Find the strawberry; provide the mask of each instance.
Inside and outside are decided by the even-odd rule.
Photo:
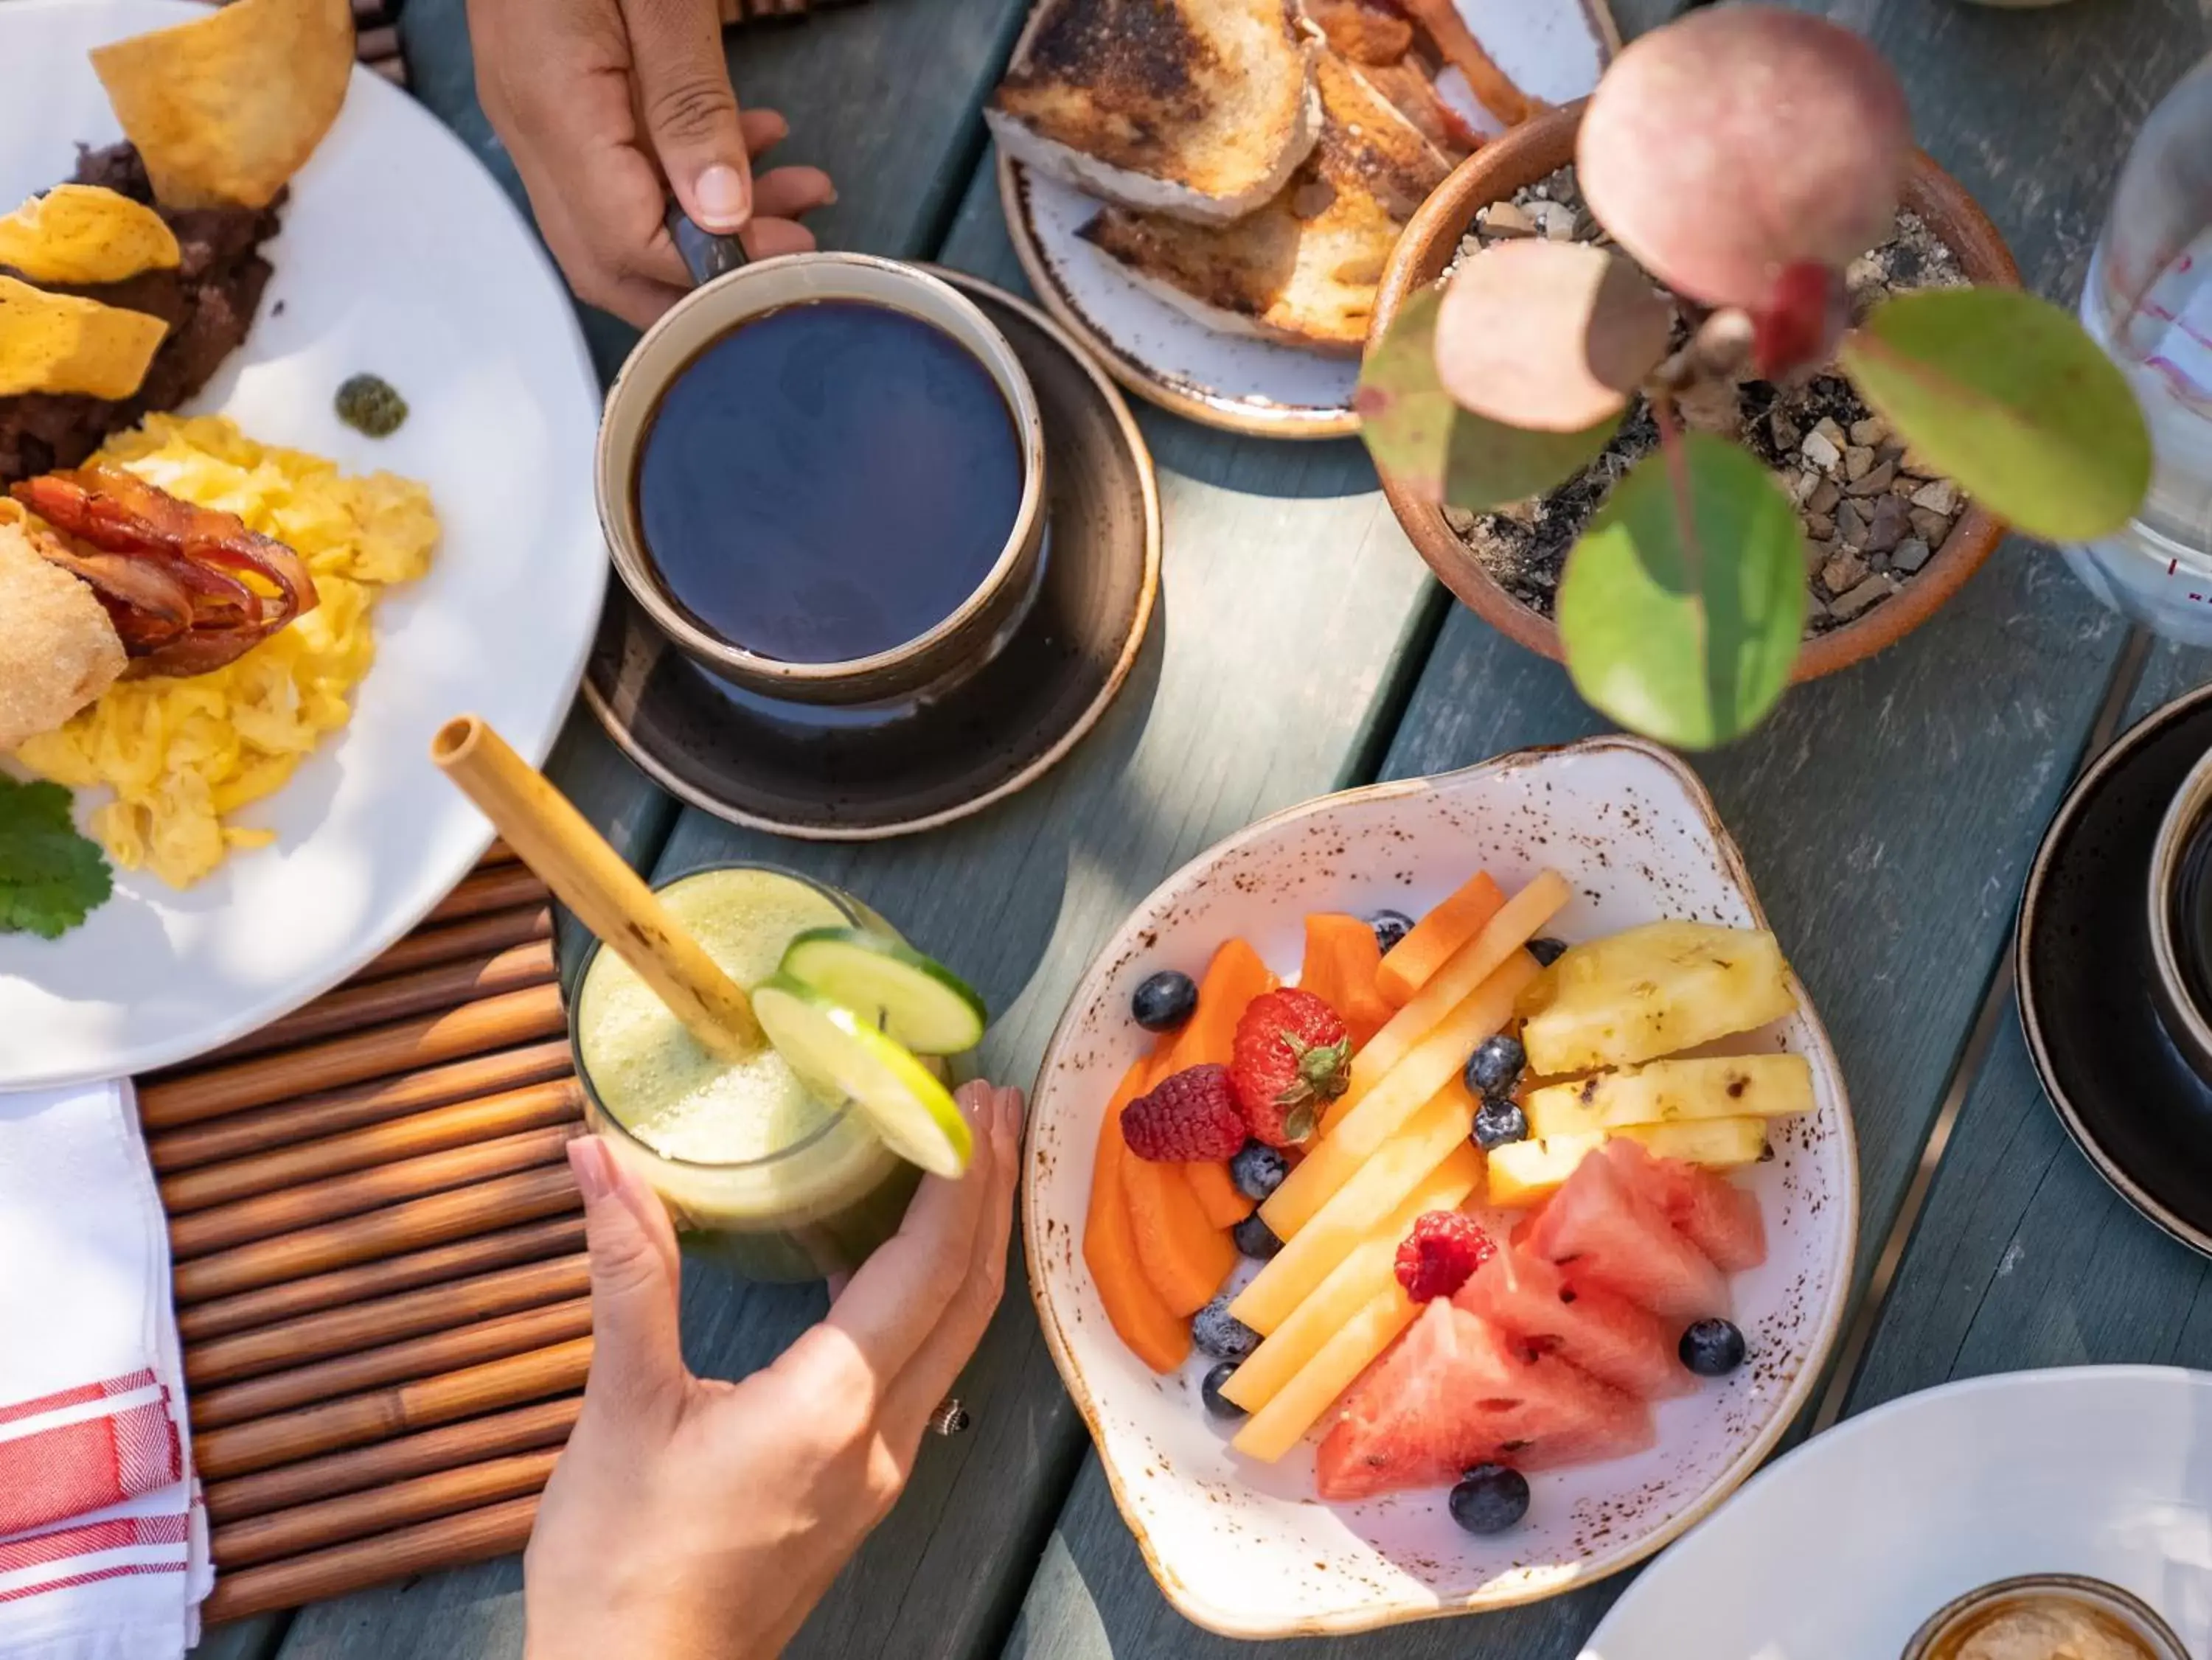
[[[1205,1063],[1175,1073],[1122,1109],[1121,1125],[1125,1142],[1138,1157],[1152,1161],[1215,1161],[1225,1160],[1243,1147],[1247,1136],[1226,1067]]]
[[[1320,1106],[1342,1094],[1349,1083],[1350,1038],[1344,1022],[1329,1005],[1315,995],[1294,988],[1265,993],[1248,1004],[1235,1029],[1231,1074],[1238,1105],[1255,1138],[1279,1148],[1305,1142],[1314,1131]]]
[[[1496,1251],[1485,1230],[1469,1217],[1459,1212],[1438,1210],[1420,1214],[1396,1253],[1395,1275],[1414,1302],[1425,1302],[1437,1297],[1451,1297]]]

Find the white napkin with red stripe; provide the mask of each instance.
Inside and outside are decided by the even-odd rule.
[[[198,1605],[213,1584],[204,1507],[193,1477],[166,1223],[127,1081],[0,1096],[0,1654],[10,1660],[176,1660],[198,1639]]]

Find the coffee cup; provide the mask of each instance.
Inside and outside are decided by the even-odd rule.
[[[848,705],[909,699],[954,684],[988,661],[1018,627],[1036,591],[1044,553],[1046,508],[1042,426],[1034,391],[1010,342],[972,301],[930,272],[895,260],[857,253],[811,252],[745,263],[731,239],[708,237],[672,220],[698,285],[657,321],[634,348],[607,395],[596,456],[597,508],[617,574],[646,615],[689,657],[717,677],[766,697],[805,703]],[[828,306],[810,314],[816,331],[885,325],[886,315],[923,325],[981,368],[1005,409],[1013,446],[999,457],[1000,436],[974,436],[989,446],[1011,520],[1001,541],[980,525],[956,563],[949,563],[911,635],[893,618],[864,652],[827,658],[762,649],[685,603],[670,578],[680,553],[687,567],[722,556],[713,546],[656,548],[647,535],[641,481],[659,420],[689,419],[663,407],[690,367],[748,326],[786,311]],[[876,544],[849,530],[837,539],[856,559],[905,557],[911,530],[883,481],[856,476],[840,482],[868,512]],[[866,364],[828,389],[864,417],[870,405]],[[946,530],[956,541],[969,526]]]
[[[2188,772],[2166,808],[2152,848],[2146,891],[2152,994],[2162,1025],[2184,1058],[2200,1076],[2212,1082],[2212,752],[2206,753]]]

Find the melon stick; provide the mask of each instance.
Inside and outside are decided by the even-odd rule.
[[[1408,1122],[1449,1084],[1454,1086],[1474,1045],[1506,1026],[1519,993],[1539,972],[1534,959],[1516,946],[1503,965],[1422,1041],[1291,1172],[1261,1208],[1261,1215],[1278,1237],[1295,1245],[1297,1235],[1338,1192],[1407,1128]],[[1459,1097],[1468,1104],[1462,1134],[1471,1123],[1474,1104],[1462,1088]]]
[[[1330,1134],[1367,1094],[1456,1008],[1472,996],[1567,903],[1572,893],[1564,875],[1546,869],[1506,901],[1474,936],[1455,952],[1353,1057],[1350,1087],[1323,1116],[1322,1134]]]
[[[1449,1157],[1466,1160],[1470,1187],[1482,1174],[1482,1155],[1468,1140],[1475,1103],[1455,1077],[1405,1124],[1404,1132],[1358,1168],[1313,1219],[1237,1295],[1230,1308],[1236,1318],[1265,1336],[1275,1331],[1352,1251],[1388,1217],[1419,1184]]]
[[[1396,1251],[1418,1216],[1431,1211],[1456,1209],[1480,1182],[1480,1159],[1449,1157],[1239,1366],[1219,1392],[1249,1412],[1265,1406],[1364,1305],[1395,1280]]]
[[[1351,1318],[1268,1403],[1248,1420],[1231,1443],[1237,1451],[1256,1459],[1273,1463],[1289,1451],[1376,1358],[1410,1325],[1419,1309],[1393,1279]]]

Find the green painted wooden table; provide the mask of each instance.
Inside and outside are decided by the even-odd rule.
[[[1808,1431],[1897,1394],[1972,1372],[2092,1360],[2212,1362],[2212,1269],[2125,1209],[2066,1142],[2026,1064],[2001,967],[2026,863],[2071,773],[2124,721],[2212,674],[2212,657],[2153,646],[2093,604],[2045,548],[2014,541],[1931,622],[1890,653],[1795,694],[1753,738],[1696,763],[1744,850],[1765,903],[1841,1051],[1856,1112],[1864,1203],[1855,1318]],[[684,810],[647,785],[580,713],[555,755],[555,775],[642,868],[674,869],[710,857],[765,851],[866,894],[923,947],[959,965],[1000,1011],[984,1055],[992,1074],[1024,1081],[1088,957],[1138,897],[1209,843],[1269,810],[1337,787],[1436,771],[1599,729],[1560,673],[1448,603],[1395,525],[1357,445],[1284,445],[1225,437],[1142,409],[1160,472],[1166,531],[1163,601],[1133,679],[1100,728],[1031,791],[958,827],[899,842],[841,847],[778,841]],[[1016,1264],[1005,1306],[960,1388],[976,1427],[926,1450],[910,1489],[789,1651],[810,1657],[1207,1657],[1236,1651],[1170,1612],[1144,1569],[1047,1355]],[[2129,138],[2152,102],[2212,45],[2212,16],[2197,0],[2086,0],[2045,12],[2003,12],[1936,0],[1834,0],[1821,9],[1872,35],[1903,73],[1923,144],[1981,197],[2037,288],[2071,299]],[[978,109],[1018,29],[1024,0],[876,0],[730,39],[739,96],[791,117],[786,156],[830,168],[842,197],[817,221],[823,244],[942,261],[1019,289]],[[212,1633],[206,1660],[519,1654],[520,1568],[514,1560],[422,1578]],[[1516,1612],[1286,1646],[1286,1657],[1567,1660],[1610,1602],[1618,1580]],[[686,1347],[696,1368],[735,1376],[763,1363],[823,1311],[820,1291],[738,1287],[699,1275],[685,1284]],[[476,103],[461,0],[408,0],[401,26],[416,93],[514,188],[514,174]],[[586,318],[596,359],[611,373],[632,336],[604,318]],[[1677,0],[1613,0],[1626,35],[1664,20]]]

